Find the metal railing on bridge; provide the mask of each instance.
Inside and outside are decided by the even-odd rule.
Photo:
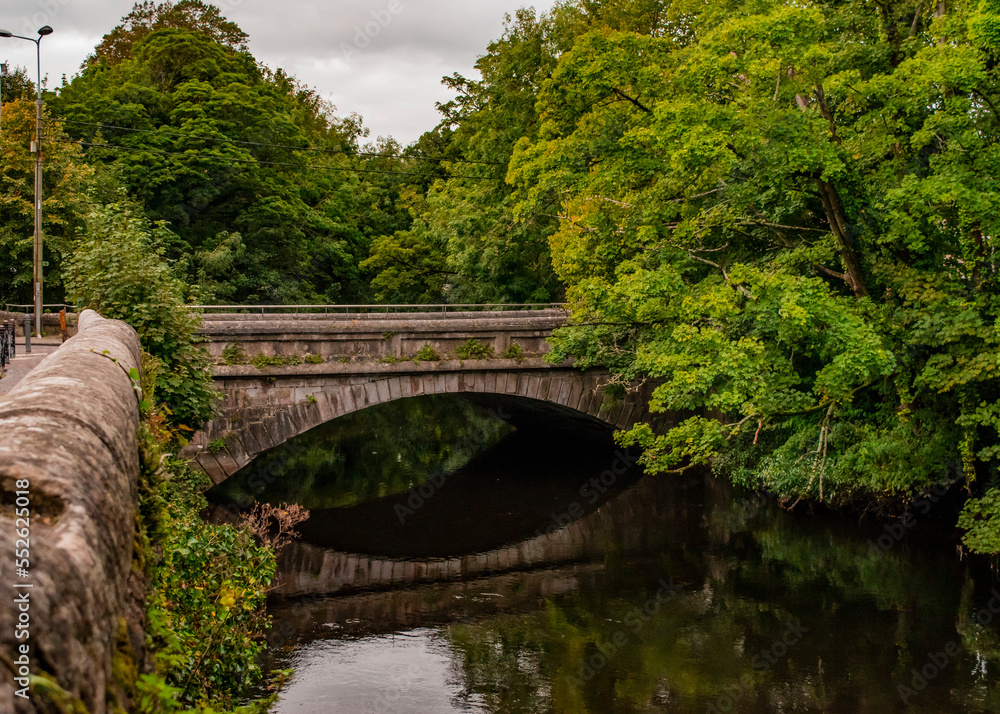
[[[506,304],[418,304],[342,305],[190,305],[189,309],[200,311],[204,314],[257,314],[262,315],[273,314],[277,315],[304,314],[379,314],[402,313],[425,313],[438,312],[444,315],[472,312],[525,311],[534,311],[550,309],[568,310],[567,303],[508,303]]]
[[[4,308],[6,312],[14,312],[31,313],[35,310],[33,305],[5,304]],[[58,303],[56,304],[43,304],[43,311],[48,308],[56,308],[54,312],[57,313],[61,310],[65,309],[68,312],[77,312],[77,307],[69,304]]]

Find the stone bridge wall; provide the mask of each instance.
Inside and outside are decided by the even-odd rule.
[[[617,399],[605,391],[610,375],[599,371],[582,372],[567,364],[555,365],[543,360],[552,331],[566,323],[567,313],[561,309],[536,310],[445,313],[235,315],[217,314],[205,315],[201,331],[216,362],[215,381],[223,396],[219,417],[204,425],[181,455],[200,467],[218,484],[235,473],[259,455],[323,423],[354,411],[401,398],[435,394],[477,393],[519,397],[547,403],[621,429],[648,420],[659,434],[674,424],[672,415],[650,416],[647,407],[652,385],[644,385]],[[231,345],[239,346],[247,357],[262,356],[295,358],[293,365],[255,367],[247,364],[227,364],[222,354]],[[493,348],[494,358],[478,360],[455,359],[454,350],[471,338]],[[445,359],[417,362],[412,358],[427,343]],[[521,347],[522,358],[502,357],[512,343]]]
[[[224,349],[231,344],[239,345],[247,355],[296,356],[318,355],[329,361],[377,358],[391,356],[398,358],[412,357],[427,343],[444,357],[471,338],[493,348],[495,354],[500,355],[514,342],[528,355],[540,355],[548,351],[546,340],[554,329],[565,324],[567,313],[559,308],[534,311],[513,311],[442,313],[314,315],[239,315],[211,314],[204,317],[200,332],[208,341],[208,348],[213,357],[221,358]]]
[[[647,407],[652,385],[647,384],[618,399],[605,391],[610,375],[599,371],[584,372],[567,366],[555,367],[536,357],[518,362],[512,359],[424,362],[406,361],[392,364],[358,362],[271,368],[263,372],[252,366],[217,366],[215,383],[224,396],[219,417],[204,426],[181,454],[203,469],[218,484],[244,467],[259,455],[323,423],[352,412],[402,398],[435,394],[489,394],[526,398],[565,409],[568,414],[577,414],[621,429],[641,421],[650,421],[658,434],[673,426],[673,415],[650,415]]]
[[[57,711],[53,708],[42,709],[15,694],[14,669],[19,676],[19,645],[28,643],[31,674],[52,673],[60,686],[83,702],[91,713],[103,713],[117,696],[113,685],[112,660],[116,648],[130,645],[135,653],[143,650],[141,623],[143,587],[140,576],[131,572],[139,464],[137,435],[141,415],[127,370],[140,367],[141,355],[137,334],[124,323],[105,320],[90,310],[81,314],[80,333],[51,354],[0,401],[0,530],[4,535],[4,559],[0,621],[0,712]],[[30,565],[27,579],[15,576],[14,547],[17,496],[27,489],[30,503]],[[20,616],[14,598],[28,593],[29,639],[16,639],[15,628]],[[13,588],[13,583],[32,584],[30,588]]]

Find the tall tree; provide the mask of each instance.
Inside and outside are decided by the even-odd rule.
[[[932,483],[960,480],[979,491],[998,484],[1000,409],[997,290],[993,243],[1000,221],[996,162],[1000,93],[994,50],[968,33],[971,6],[958,4],[941,17],[924,3],[802,5],[782,2],[708,4],[679,0],[662,4],[645,28],[596,27],[578,36],[539,90],[539,136],[520,139],[509,173],[526,217],[557,201],[559,228],[550,239],[555,270],[568,287],[577,325],[560,334],[557,355],[612,367],[624,385],[636,379],[656,379],[653,407],[688,414],[679,427],[660,437],[641,425],[622,438],[645,447],[647,467],[662,472],[714,460],[738,480],[788,497],[841,503],[906,496]],[[584,13],[611,13],[643,3],[583,2]]]
[[[158,4],[149,0],[135,3],[129,14],[123,17],[121,23],[105,36],[85,62],[84,66],[89,66],[103,62],[110,65],[117,64],[131,57],[136,44],[155,31],[171,28],[187,30],[203,34],[218,43],[237,51],[246,51],[248,36],[236,23],[226,20],[216,6],[197,0],[181,0],[175,4],[169,1]]]
[[[8,102],[6,82],[0,129],[0,299],[2,303],[30,304],[32,297],[34,214],[34,177],[35,157],[31,150],[36,128],[36,112],[33,87],[21,74],[20,88],[28,94]],[[92,200],[100,200],[114,191],[114,182],[82,161],[80,148],[74,145],[46,112],[45,118],[42,214],[43,218],[46,301],[63,301],[62,272],[63,259],[71,250],[72,242],[79,236],[84,213]]]
[[[418,147],[433,147],[438,157],[447,157],[443,176],[409,203],[414,225],[397,233],[376,239],[365,267],[376,272],[373,284],[377,297],[394,300],[523,302],[549,300],[560,292],[550,265],[547,237],[556,223],[546,215],[514,216],[512,190],[503,179],[517,140],[537,133],[535,105],[540,84],[555,65],[552,20],[523,9],[508,21],[504,37],[492,44],[476,66],[483,79],[471,80],[456,74],[443,81],[458,93],[456,99],[438,106],[444,118],[439,128],[423,136]]]
[[[359,169],[384,170],[356,156],[361,129],[357,119],[337,120],[326,105],[284,73],[263,70],[249,54],[220,44],[204,33],[180,29],[154,30],[133,46],[133,56],[115,64],[99,63],[87,68],[61,91],[53,109],[64,117],[66,129],[85,143],[88,160],[110,166],[153,220],[168,222],[178,241],[165,247],[170,258],[179,262],[189,281],[202,284],[207,299],[246,302],[290,302],[358,299],[366,291],[358,267],[373,232],[394,228],[396,182],[391,175],[355,173]]]

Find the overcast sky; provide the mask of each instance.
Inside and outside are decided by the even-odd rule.
[[[256,58],[272,68],[283,67],[336,105],[340,114],[361,113],[372,137],[389,134],[406,145],[439,122],[435,101],[447,101],[453,95],[440,84],[441,77],[457,72],[471,76],[476,58],[485,52],[488,42],[501,36],[504,16],[527,4],[546,12],[556,0],[278,0],[217,0],[215,4],[250,35],[250,48]],[[56,32],[42,41],[42,73],[49,76],[48,86],[58,86],[64,74],[71,77],[102,37],[132,9],[133,0],[0,0],[0,28],[31,37],[41,25],[50,24]],[[0,60],[27,67],[31,76],[36,73],[35,47],[24,40],[0,39]]]

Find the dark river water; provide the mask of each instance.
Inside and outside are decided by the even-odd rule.
[[[959,557],[952,505],[899,521],[785,511],[768,498],[738,490],[707,474],[643,477],[631,455],[615,446],[609,431],[569,415],[515,401],[474,401],[459,397],[423,397],[390,403],[333,421],[258,461],[209,494],[216,504],[299,503],[312,511],[298,541],[282,550],[271,614],[268,669],[295,668],[274,712],[498,712],[878,712],[1000,712],[1000,587],[987,562]]]

